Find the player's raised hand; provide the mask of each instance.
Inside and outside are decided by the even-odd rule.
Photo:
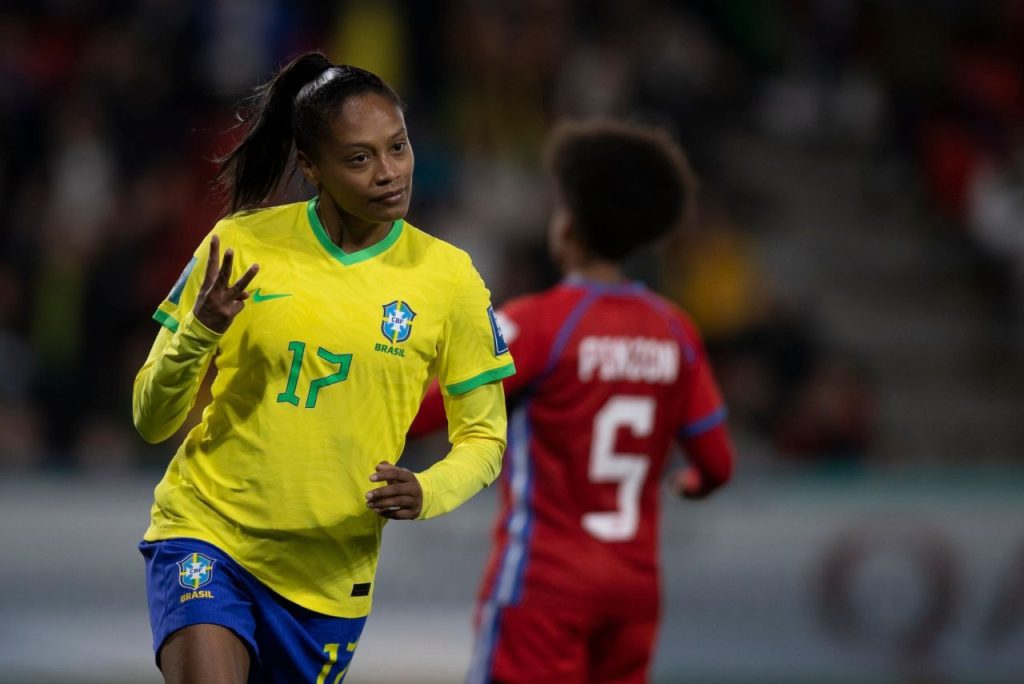
[[[381,516],[389,519],[406,520],[416,519],[421,512],[423,500],[422,489],[413,471],[383,461],[376,466],[376,471],[368,478],[373,482],[387,482],[386,486],[370,490],[366,494],[367,506]]]
[[[203,325],[217,333],[225,332],[234,318],[244,308],[244,300],[250,296],[246,289],[259,270],[258,264],[252,264],[249,268],[233,285],[229,285],[229,278],[231,273],[233,260],[233,250],[229,248],[225,251],[223,263],[220,262],[219,249],[219,236],[211,237],[209,257],[203,282],[194,306],[194,315]]]

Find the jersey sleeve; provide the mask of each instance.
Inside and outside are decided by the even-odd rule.
[[[197,320],[192,312],[187,312],[176,332],[160,329],[149,356],[137,375],[133,388],[133,421],[140,435],[147,441],[155,444],[168,438],[176,432],[186,419],[195,402],[200,385],[208,369],[221,334],[208,329]]]
[[[209,257],[210,241],[215,234],[220,237],[220,253],[222,257],[226,249],[235,246],[229,241],[234,238],[233,224],[228,221],[219,221],[197,248],[168,294],[158,307],[153,316],[156,321],[174,333],[188,313],[192,311],[203,281],[207,262]],[[237,269],[238,261],[236,257],[233,271]],[[232,282],[236,276],[233,272]]]
[[[544,369],[550,347],[543,342],[543,333],[540,322],[543,318],[534,306],[535,298],[524,298],[510,301],[497,313],[497,319],[516,364],[516,374],[504,380],[505,395],[513,398],[540,376]]]
[[[446,457],[418,475],[423,494],[423,502],[420,519],[428,519],[449,512],[463,503],[476,493],[493,482],[500,473],[502,457],[506,444],[507,423],[502,385],[496,382],[485,384],[471,391],[460,394],[451,394],[444,398],[445,409],[449,417],[449,439],[453,447]]]
[[[677,437],[682,440],[693,438],[725,422],[727,411],[711,367],[701,336],[695,325],[684,317],[681,322],[686,339],[683,351],[683,372],[681,377],[686,386],[682,388],[684,398]]]
[[[466,272],[455,293],[452,307],[439,348],[438,361],[438,380],[443,393],[451,395],[462,394],[489,382],[499,381],[515,374],[515,367],[511,354],[502,334],[497,317],[490,302],[490,295],[481,277],[467,260]]]
[[[540,375],[547,360],[546,349],[541,342],[541,333],[536,319],[531,316],[530,299],[516,299],[507,304],[494,314],[499,333],[506,343],[515,362],[515,373],[503,379],[504,396],[514,399],[517,393],[524,389]],[[432,382],[426,392],[418,412],[409,430],[410,436],[419,437],[444,427],[448,422],[444,397],[437,382]]]

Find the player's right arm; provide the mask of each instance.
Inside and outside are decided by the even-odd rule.
[[[155,317],[163,324],[146,361],[136,377],[133,389],[133,421],[140,435],[150,443],[160,442],[174,434],[184,421],[194,403],[201,382],[208,368],[218,341],[244,305],[244,300],[249,296],[245,289],[259,269],[254,263],[234,285],[229,285],[234,256],[232,250],[226,250],[222,263],[219,254],[219,237],[213,233],[209,239],[209,250],[202,282],[191,273],[192,261]],[[181,302],[194,301],[194,305],[179,321]]]

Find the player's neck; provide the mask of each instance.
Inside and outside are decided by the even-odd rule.
[[[617,284],[627,280],[618,264],[602,260],[589,260],[570,265],[565,271],[565,277],[606,284]]]
[[[331,202],[316,202],[316,210],[322,226],[332,242],[344,252],[350,254],[372,246],[385,238],[391,229],[392,222],[366,222],[342,212]]]

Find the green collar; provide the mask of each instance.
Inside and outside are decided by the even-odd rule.
[[[397,241],[401,235],[404,223],[402,219],[394,221],[391,229],[383,239],[368,247],[350,254],[345,252],[331,240],[316,211],[318,195],[307,201],[307,215],[314,234],[320,243],[329,254],[344,265],[349,266],[369,259],[385,251]]]

